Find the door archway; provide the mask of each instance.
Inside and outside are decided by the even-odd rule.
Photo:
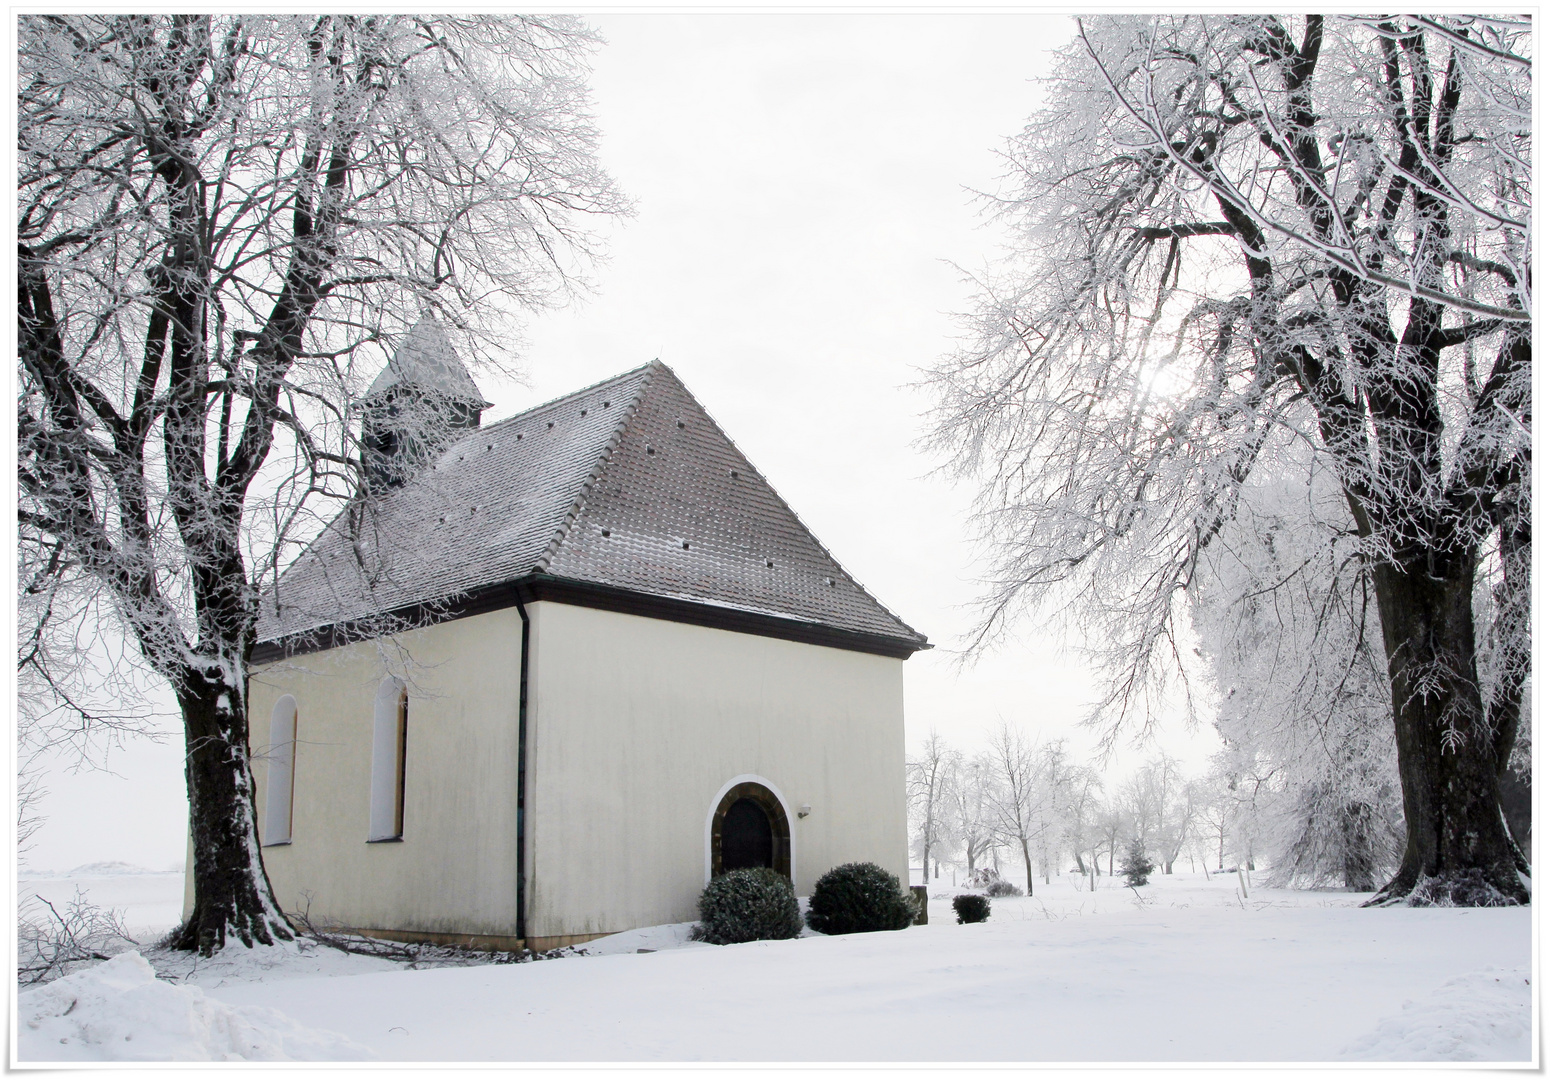
[[[745,781],[733,785],[724,792],[713,812],[710,824],[710,876],[716,877],[730,870],[766,865],[787,877],[791,878],[791,843],[790,826],[782,801],[770,788],[756,781]]]

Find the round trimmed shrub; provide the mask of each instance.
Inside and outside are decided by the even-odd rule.
[[[986,922],[990,915],[991,907],[987,897],[977,894],[960,894],[953,899],[952,906],[959,924]]]
[[[791,882],[773,869],[761,867],[729,871],[712,880],[704,889],[699,900],[700,921],[691,932],[691,939],[721,945],[760,940],[777,940],[798,937],[803,926],[798,903]]]
[[[816,931],[829,935],[905,929],[915,921],[918,911],[914,897],[902,889],[898,878],[874,863],[847,863],[832,869],[816,881],[809,903],[806,923]]]

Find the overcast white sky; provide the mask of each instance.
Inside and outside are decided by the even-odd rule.
[[[952,263],[972,268],[995,256],[998,235],[983,226],[970,189],[993,189],[1001,169],[995,152],[1035,108],[1048,51],[1072,34],[1069,18],[1043,15],[730,15],[597,15],[608,44],[595,57],[594,87],[604,163],[637,206],[637,217],[610,230],[612,258],[597,274],[598,293],[582,305],[535,319],[528,329],[527,387],[481,379],[494,420],[655,358],[669,364],[840,561],[875,595],[939,646],[906,662],[905,707],[911,748],[933,727],[968,750],[1003,716],[1046,738],[1066,736],[1079,754],[1093,741],[1077,724],[1093,689],[1082,660],[1029,626],[1019,641],[958,671],[952,649],[971,624],[978,587],[965,521],[971,491],[926,476],[936,463],[914,447],[928,400],[908,385],[949,348],[971,293]],[[119,859],[156,868],[182,863],[186,840],[180,737],[159,746],[139,741],[109,758],[113,773],[52,771],[43,808],[48,820],[27,860],[35,868],[67,869],[91,860]],[[1166,748],[1197,768],[1217,745],[1209,728],[1190,735],[1175,721],[1164,723]],[[1126,747],[1108,767],[1118,776],[1156,749]]]

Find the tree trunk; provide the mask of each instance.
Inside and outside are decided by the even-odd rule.
[[[1032,897],[1033,891],[1033,873],[1031,856],[1026,838],[1022,838],[1020,841],[1025,863],[1025,867],[1027,884],[1027,894]]]
[[[229,931],[249,947],[294,937],[276,902],[259,851],[253,778],[249,753],[245,695],[218,676],[190,669],[177,687],[188,747],[185,766],[193,844],[194,908],[187,921],[167,939],[170,947],[198,951],[207,957],[224,946]]]
[[[1346,806],[1341,819],[1343,876],[1345,886],[1349,891],[1358,892],[1372,891],[1376,888],[1372,813],[1371,808],[1365,804],[1353,802]]]
[[[1496,733],[1488,729],[1478,685],[1471,595],[1476,552],[1468,546],[1462,551],[1435,553],[1430,566],[1417,558],[1406,570],[1382,563],[1374,566],[1374,583],[1387,650],[1407,837],[1403,859],[1396,875],[1368,904],[1487,906],[1529,903],[1529,892],[1518,870],[1520,856],[1505,827],[1500,803]]]
[[[1087,868],[1083,860],[1081,851],[1078,847],[1074,852],[1077,864],[1078,872],[1085,876],[1087,873]]]

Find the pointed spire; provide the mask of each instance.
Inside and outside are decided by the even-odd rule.
[[[480,410],[489,407],[452,345],[445,331],[432,315],[424,315],[405,337],[389,363],[375,379],[366,396],[369,401],[400,385],[412,385],[437,392],[459,401],[471,404]]]
[[[481,412],[492,404],[485,401],[444,331],[432,316],[426,315],[414,326],[366,394],[362,419],[362,443],[367,487],[379,491],[403,484],[462,432],[479,427]]]

